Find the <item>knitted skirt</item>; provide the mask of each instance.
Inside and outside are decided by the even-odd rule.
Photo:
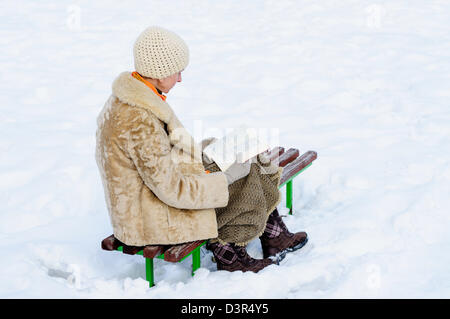
[[[240,246],[244,246],[254,239],[262,235],[265,229],[268,217],[281,201],[281,194],[278,188],[283,168],[276,166],[269,161],[261,161],[259,157],[252,162],[250,171],[247,176],[236,181],[228,186],[229,194],[229,201],[227,206],[215,209],[217,218],[218,228],[218,238],[210,240],[220,242],[221,244],[232,243]],[[216,172],[220,170],[216,163],[206,164],[203,162],[204,167],[211,172]]]

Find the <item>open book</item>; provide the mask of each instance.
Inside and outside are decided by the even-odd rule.
[[[203,151],[210,159],[214,160],[221,170],[221,171],[225,171],[235,162],[242,163],[263,152],[269,149],[270,145],[265,139],[258,135],[255,129],[242,126],[233,130],[229,133],[207,146]]]

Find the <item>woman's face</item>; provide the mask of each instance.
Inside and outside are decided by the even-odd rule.
[[[181,82],[181,73],[182,71],[179,72],[174,74],[168,77],[161,79],[157,80],[157,88],[163,92],[163,93],[167,93],[174,87],[177,82]]]

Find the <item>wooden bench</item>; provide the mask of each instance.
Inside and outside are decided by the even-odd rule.
[[[155,257],[170,262],[181,262],[189,256],[192,255],[192,276],[200,266],[200,248],[207,242],[203,240],[197,241],[176,245],[150,245],[138,247],[136,246],[128,246],[121,242],[112,235],[110,236],[104,239],[101,244],[102,249],[110,251],[117,250],[130,255],[142,255],[146,261],[146,279],[149,283],[150,287],[154,286],[154,279],[153,260]]]
[[[314,151],[308,151],[303,154],[299,156],[300,153],[298,149],[291,148],[286,151],[283,147],[276,147],[271,150],[263,153],[269,156],[269,158],[283,168],[283,173],[279,185],[279,189],[286,185],[286,207],[289,208],[289,214],[292,214],[293,210],[292,199],[293,201],[293,179],[311,165],[313,161],[317,158],[317,153]]]
[[[150,287],[155,286],[153,260],[155,258],[162,259],[169,262],[180,262],[192,255],[192,277],[200,265],[200,249],[207,241],[202,240],[176,245],[151,245],[136,247],[138,246],[129,246],[121,242],[112,235],[101,241],[101,248],[108,251],[120,251],[126,254],[133,255],[141,255],[145,258],[146,264],[146,278]],[[304,170],[310,166],[317,157],[317,153],[313,151],[309,151],[300,156],[299,150],[291,148],[286,151],[283,147],[276,147],[271,150],[264,152],[273,161],[284,168],[282,176],[279,184],[279,189],[286,185],[286,205],[289,209],[289,213],[292,214],[292,207],[293,191],[292,189],[293,179]]]

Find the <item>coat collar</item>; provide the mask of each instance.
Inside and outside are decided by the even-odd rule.
[[[152,112],[157,118],[166,123],[169,133],[169,139],[172,145],[175,146],[192,155],[195,161],[201,161],[201,146],[197,143],[195,141],[179,120],[168,103],[162,99],[145,85],[145,84],[132,76],[130,72],[123,72],[113,81],[112,90],[113,95],[123,102],[129,105],[146,109]]]
[[[112,92],[118,99],[127,104],[147,109],[151,111],[156,116],[165,123],[169,123],[174,115],[173,111],[168,103],[164,101],[144,84],[144,83],[133,77],[130,72],[122,72],[114,81],[112,87]]]

